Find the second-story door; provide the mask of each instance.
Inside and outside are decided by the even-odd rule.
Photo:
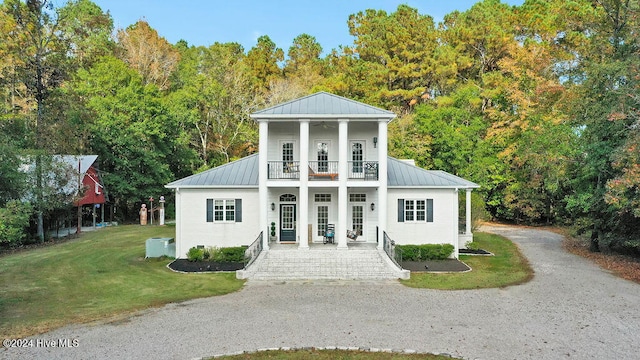
[[[329,161],[328,163],[329,155],[329,143],[324,141],[318,141],[317,144],[317,172],[329,172]]]
[[[362,178],[364,173],[364,159],[365,150],[364,141],[350,141],[350,152],[349,167],[350,177],[355,178]]]

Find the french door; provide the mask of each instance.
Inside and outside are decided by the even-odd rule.
[[[291,241],[296,241],[296,204],[280,204],[280,241],[290,242]]]

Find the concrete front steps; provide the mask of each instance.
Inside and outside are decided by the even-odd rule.
[[[360,249],[339,249],[334,248],[324,249],[313,248],[302,250],[292,248],[290,249],[271,249],[267,251],[263,251],[253,264],[247,269],[238,271],[236,276],[241,279],[262,280],[302,280],[315,279],[362,280],[409,279],[409,271],[400,269],[394,264],[383,251],[376,248]]]

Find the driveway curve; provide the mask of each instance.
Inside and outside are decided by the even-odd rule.
[[[390,349],[410,349],[419,352],[444,353],[467,359],[638,359],[637,337],[640,332],[640,285],[616,277],[588,261],[564,251],[561,246],[562,236],[545,230],[506,226],[487,226],[481,230],[503,235],[516,242],[536,271],[533,280],[525,284],[506,288],[464,291],[448,291],[412,289],[395,282],[294,282],[290,283],[250,282],[239,292],[223,296],[194,300],[145,311],[120,322],[69,326],[31,338],[36,342],[64,339],[75,339],[77,347],[65,348],[41,347],[0,349],[0,358],[17,359],[99,359],[107,358],[146,359],[186,359],[270,348],[291,347],[326,347],[333,346]]]

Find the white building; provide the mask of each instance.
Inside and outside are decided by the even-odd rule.
[[[178,258],[184,258],[190,248],[198,245],[224,247],[250,244],[263,232],[263,248],[268,251],[270,243],[295,243],[299,249],[307,249],[312,243],[322,243],[329,223],[335,225],[335,241],[338,249],[346,249],[351,242],[376,244],[381,249],[385,233],[398,244],[450,243],[455,246],[454,256],[458,258],[458,249],[472,239],[470,219],[470,192],[479,185],[442,171],[429,171],[387,156],[387,124],[395,117],[394,113],[325,92],[320,92],[256,112],[250,116],[259,123],[259,153],[171,183],[165,187],[176,190],[176,253]],[[466,227],[462,234],[459,230],[458,197],[462,190],[466,196]],[[275,227],[275,239],[270,237],[272,223]]]

